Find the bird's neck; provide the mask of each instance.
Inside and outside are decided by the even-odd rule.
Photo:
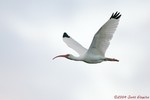
[[[76,57],[72,55],[68,58],[68,59],[76,61],[82,61],[82,58],[80,57]]]

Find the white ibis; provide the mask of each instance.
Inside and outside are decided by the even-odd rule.
[[[78,61],[83,61],[87,63],[100,63],[104,61],[114,61],[118,62],[120,61],[114,58],[109,58],[105,57],[105,53],[110,43],[110,39],[111,40],[116,29],[118,25],[120,17],[121,17],[121,14],[118,12],[115,13],[113,13],[109,19],[98,31],[95,35],[91,44],[89,48],[89,49],[84,48],[82,45],[77,42],[72,38],[65,32],[63,35],[63,40],[68,46],[76,51],[80,56],[78,57],[76,57],[71,54],[59,55],[53,58],[54,59],[59,57],[63,57],[71,60]]]

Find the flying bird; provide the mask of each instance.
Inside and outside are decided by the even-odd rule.
[[[87,63],[95,64],[96,63],[100,63],[104,61],[113,61],[118,62],[120,61],[114,58],[111,58],[105,57],[105,53],[110,43],[110,39],[111,40],[116,29],[118,25],[119,21],[119,20],[121,16],[120,12],[115,12],[117,13],[112,13],[111,17],[109,19],[97,32],[94,36],[94,37],[90,46],[89,49],[84,48],[83,46],[76,41],[65,32],[64,31],[63,37],[63,41],[71,48],[77,52],[80,56],[78,57],[74,56],[71,54],[59,55],[53,58],[54,59],[59,57],[63,57],[71,60],[78,61],[83,61]]]

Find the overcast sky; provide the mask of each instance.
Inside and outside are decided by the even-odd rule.
[[[149,96],[150,90],[150,64],[149,60],[150,56],[150,45],[149,47],[150,39],[150,32],[149,28],[150,24],[150,0],[111,0],[113,1],[107,0],[0,0],[0,100],[114,100],[114,95],[132,95],[136,96],[140,95],[145,96]],[[72,54],[77,56],[77,53],[68,47],[66,45],[62,40],[63,32],[67,32],[72,37],[88,49],[94,35],[101,26],[110,18],[111,14],[116,11],[120,11],[122,15],[120,22],[109,47],[106,53],[107,57],[117,58],[121,62],[105,62],[98,64],[87,64],[83,62],[76,62],[61,58],[60,59],[52,60],[53,57],[60,54]]]

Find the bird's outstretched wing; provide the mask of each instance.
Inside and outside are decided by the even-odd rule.
[[[85,48],[72,38],[65,32],[63,35],[63,41],[71,48],[77,52],[80,56],[86,53],[87,49]]]
[[[113,34],[115,31],[117,27],[119,22],[119,18],[121,17],[121,14],[118,12],[114,13],[113,13],[110,18],[98,31],[95,35],[91,44],[88,50],[88,53],[91,53],[96,55],[100,55],[104,57],[105,55],[105,53],[110,43],[111,38],[112,40]]]

